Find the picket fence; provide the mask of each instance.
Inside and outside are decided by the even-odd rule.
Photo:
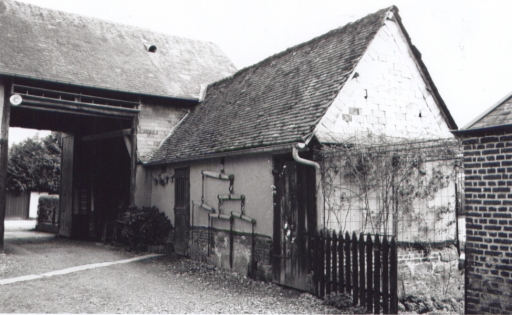
[[[333,293],[347,293],[353,295],[353,305],[366,307],[368,313],[381,314],[398,314],[397,283],[397,245],[394,237],[360,234],[358,239],[355,232],[350,236],[347,231],[344,237],[342,233],[320,231],[314,234],[313,252],[314,258],[313,262],[315,293],[318,297],[322,298]]]

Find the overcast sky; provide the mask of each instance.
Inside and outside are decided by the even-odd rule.
[[[421,51],[423,59],[440,93],[460,129],[483,111],[512,91],[512,1],[445,1],[382,0],[378,1],[278,0],[203,0],[172,1],[165,0],[21,0],[45,7],[142,27],[174,35],[212,42],[218,45],[239,69],[253,64],[267,57],[393,4],[399,8],[399,13],[414,45]]]

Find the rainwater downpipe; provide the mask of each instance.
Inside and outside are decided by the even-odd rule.
[[[292,154],[293,158],[297,163],[305,165],[314,167],[316,172],[315,173],[315,182],[316,180],[316,175],[321,173],[320,172],[320,165],[316,162],[302,158],[299,155],[299,149],[302,150],[306,147],[306,143],[302,143],[298,142],[292,149]],[[325,228],[325,213],[324,211],[323,218],[323,225]],[[320,184],[321,186],[321,180],[320,182],[319,186]]]

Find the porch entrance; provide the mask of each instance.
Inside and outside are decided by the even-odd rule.
[[[311,270],[311,249],[312,242],[311,237],[316,230],[316,214],[315,179],[315,168],[297,163],[290,156],[275,157],[274,162],[274,180],[275,184],[274,205],[273,256],[273,282],[282,285],[302,290],[307,290],[306,277]]]
[[[50,130],[62,133],[62,144],[59,234],[68,237],[84,239],[99,240],[103,235],[106,228],[119,218],[119,214],[133,202],[135,183],[136,151],[136,131],[139,100],[138,96],[53,83],[37,82],[20,78],[5,86],[4,108],[8,108],[10,116],[9,126],[17,127]],[[22,99],[21,103],[10,106],[9,95],[18,94]]]

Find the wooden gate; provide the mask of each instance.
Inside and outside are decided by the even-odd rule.
[[[6,191],[6,212],[5,219],[28,219],[29,217],[30,195],[30,191],[17,192],[15,191]]]
[[[274,175],[275,189],[274,200],[273,263],[273,282],[302,290],[307,290],[307,275],[311,271],[310,238],[308,232],[316,230],[315,172],[313,167],[298,164],[290,157],[276,158],[274,162]]]
[[[62,145],[61,174],[60,197],[60,205],[59,228],[59,234],[67,237],[71,237],[72,216],[73,190],[73,165],[74,143],[74,136],[68,136],[63,138],[62,139]]]
[[[189,196],[190,189],[189,186],[189,168],[184,169],[176,169],[174,177],[175,185],[175,205],[174,209],[175,215],[175,252],[180,255],[188,255],[188,248],[190,225]]]

